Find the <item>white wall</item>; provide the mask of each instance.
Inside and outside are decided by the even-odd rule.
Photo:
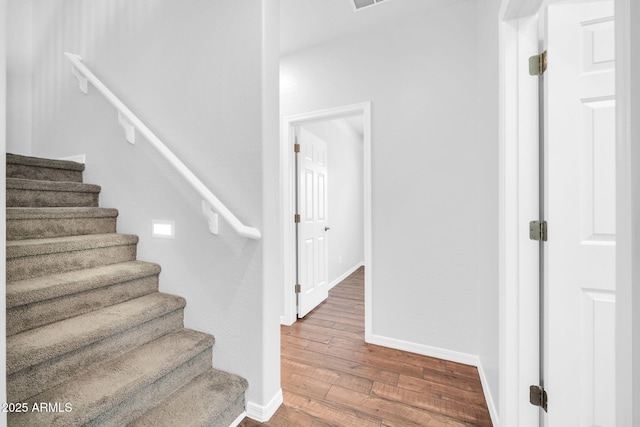
[[[31,60],[31,1],[17,0],[7,0],[7,13],[9,17],[6,28],[7,40],[7,99],[10,107],[7,111],[7,151],[15,154],[31,154],[32,108],[31,71],[32,67]]]
[[[633,399],[630,406],[633,410],[633,417],[629,425],[636,425],[640,423],[640,312],[640,263],[640,225],[637,220],[640,216],[640,151],[637,144],[640,139],[640,28],[636,25],[640,19],[640,6],[637,2],[629,1],[630,12],[629,16],[630,28],[630,59],[631,65],[629,74],[630,84],[629,98],[631,102],[631,108],[629,112],[631,119],[629,124],[631,129],[628,140],[633,146],[633,156],[631,157],[633,206],[631,213],[633,220],[633,250],[630,255],[633,262],[633,280],[629,287],[632,292],[632,298],[629,309],[633,316],[631,320],[632,335],[632,382],[633,386],[632,393]]]
[[[497,1],[456,0],[423,14],[418,14],[404,22],[290,54],[281,58],[281,112],[284,116],[372,100],[373,260],[373,336],[429,352],[470,360],[478,357],[485,371],[490,400],[498,402],[498,145],[497,28]]]
[[[185,326],[215,334],[214,366],[241,375],[249,380],[248,400],[259,408],[269,403],[279,390],[278,351],[279,328],[277,315],[269,316],[269,307],[278,304],[278,287],[267,287],[267,280],[277,283],[277,277],[263,265],[263,242],[239,238],[222,222],[220,236],[209,235],[196,193],[139,137],[134,147],[126,143],[114,110],[92,87],[86,96],[79,91],[63,52],[79,53],[85,62],[176,154],[244,223],[262,229],[265,221],[273,222],[274,212],[264,210],[264,176],[271,180],[277,175],[277,165],[269,172],[263,162],[263,153],[270,144],[277,151],[277,126],[268,124],[277,118],[275,63],[277,43],[273,28],[277,26],[277,1],[223,0],[214,2],[154,0],[128,1],[99,0],[90,2],[33,0],[33,71],[34,111],[33,151],[35,155],[58,157],[87,154],[86,181],[102,185],[101,206],[120,208],[119,232],[139,234],[138,258],[162,264],[161,290],[186,297]],[[151,238],[151,219],[175,220],[175,240]],[[270,230],[268,241],[277,248],[278,235]]]
[[[263,266],[262,325],[263,349],[261,353],[262,371],[262,397],[254,399],[257,405],[247,405],[248,416],[261,421],[267,421],[282,402],[283,397],[280,385],[280,331],[279,322],[283,298],[282,294],[283,274],[282,267],[283,263],[282,196],[282,186],[280,182],[279,95],[279,15],[279,0],[261,0],[263,18],[262,39],[263,47],[262,66],[263,70],[262,83],[262,185],[263,197],[262,201],[263,219]]]
[[[476,160],[482,164],[475,179],[477,214],[478,232],[477,236],[478,276],[479,291],[478,296],[478,348],[477,353],[480,359],[489,393],[487,397],[491,399],[496,411],[492,416],[497,417],[499,394],[499,269],[498,260],[499,238],[499,95],[499,18],[500,0],[488,0],[479,3],[477,10],[477,79],[477,121],[476,140],[481,146]]]
[[[339,119],[303,125],[302,129],[310,132],[314,135],[327,143],[328,155],[327,159],[328,179],[328,223],[331,229],[328,233],[328,279],[330,286],[335,286],[345,275],[364,262],[364,235],[363,164],[363,137],[351,128],[344,119]]]

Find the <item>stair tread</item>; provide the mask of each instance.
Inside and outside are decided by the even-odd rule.
[[[134,280],[143,277],[160,274],[161,269],[159,265],[142,261],[132,261],[121,263],[62,273],[22,280],[7,283],[6,296],[7,309],[60,297],[84,291],[95,289],[117,283]]]
[[[6,155],[6,160],[7,164],[23,165],[56,169],[64,169],[76,171],[84,171],[85,165],[81,163],[67,160],[59,160],[13,154],[8,152]]]
[[[100,185],[66,181],[58,181],[36,180],[17,178],[6,178],[6,188],[9,189],[25,190],[44,191],[71,192],[94,193],[99,193],[101,189]]]
[[[248,383],[244,378],[212,368],[206,372],[200,375],[157,406],[129,425],[129,427],[182,426],[208,426],[236,400],[248,387]]]
[[[89,207],[8,207],[6,210],[6,220],[34,219],[85,218],[110,218],[118,216],[118,210],[111,208]]]
[[[15,426],[47,425],[51,426],[82,425],[90,421],[114,406],[129,399],[139,391],[152,384],[176,368],[212,346],[214,340],[211,335],[186,329],[179,329],[133,350],[109,362],[103,364],[67,382],[43,392],[29,399],[29,403],[36,402],[67,402],[72,404],[72,411],[64,413],[46,413],[30,412],[10,414],[10,425]]]
[[[22,240],[98,234],[117,233],[117,220],[119,212],[115,209],[95,207],[7,207],[6,212],[6,240]]]
[[[137,244],[138,240],[138,236],[134,235],[113,233],[107,234],[99,234],[75,236],[69,236],[41,239],[37,239],[15,240],[6,242],[6,258],[9,259],[27,256],[43,255],[47,254],[72,251],[77,251],[105,247],[125,245]]]
[[[7,338],[7,360],[8,374],[13,373],[86,346],[178,309],[184,308],[186,300],[177,296],[155,292],[151,294],[54,323],[25,331]]]

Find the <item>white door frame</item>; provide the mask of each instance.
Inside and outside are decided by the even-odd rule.
[[[500,339],[500,393],[499,400],[500,424],[504,426],[538,427],[539,410],[528,403],[528,386],[539,382],[539,340],[537,334],[532,335],[531,331],[537,331],[539,323],[538,301],[539,279],[539,260],[538,243],[528,239],[528,221],[538,219],[539,193],[538,176],[539,172],[538,155],[539,126],[538,121],[538,78],[528,76],[527,58],[538,52],[538,19],[534,17],[516,15],[500,22],[500,53],[501,88],[500,117],[500,243],[499,251]],[[503,8],[510,1],[503,1]]]
[[[501,426],[538,426],[537,414],[532,414],[527,406],[527,380],[537,368],[537,355],[528,351],[532,341],[528,331],[530,307],[525,298],[531,291],[531,281],[522,274],[536,270],[537,259],[522,252],[529,237],[522,227],[522,215],[531,209],[531,181],[523,168],[532,168],[522,155],[531,149],[531,135],[537,127],[538,106],[528,103],[532,97],[538,98],[527,80],[520,80],[518,67],[529,52],[522,52],[523,47],[531,43],[531,28],[545,0],[502,0],[499,17],[500,45],[500,165],[499,178],[500,192],[499,287],[500,309],[500,377],[499,418]],[[640,236],[631,234],[639,225],[640,205],[640,149],[637,145],[640,140],[640,124],[631,118],[632,112],[637,118],[640,108],[640,64],[631,53],[640,54],[640,34],[629,24],[640,19],[640,6],[631,4],[637,0],[615,0],[616,22],[617,159],[616,164],[617,192],[616,207],[617,239],[617,257],[616,284],[619,300],[616,310],[616,367],[617,427],[629,427],[640,424],[640,411],[633,409],[640,407],[640,393],[632,387],[640,382],[640,339],[637,332],[640,328],[640,315],[632,313],[640,306],[640,292],[632,292],[634,285],[640,290]]]
[[[638,119],[640,112],[640,29],[634,23],[640,22],[640,4],[635,0],[615,0],[616,76],[616,147],[617,151],[616,168],[616,340],[616,427],[640,426],[640,333],[640,263],[640,236],[637,231],[640,224],[640,126]]]
[[[295,167],[293,148],[294,128],[300,125],[358,115],[363,117],[363,129],[364,159],[363,163],[364,177],[364,265],[366,270],[365,279],[365,340],[371,335],[372,316],[371,318],[373,272],[371,267],[372,263],[372,218],[371,195],[371,102],[364,102],[355,104],[288,116],[283,119],[281,144],[280,148],[281,158],[281,181],[283,190],[282,205],[283,219],[282,227],[284,234],[283,246],[284,272],[284,309],[280,324],[291,325],[297,320],[296,307],[296,296],[294,291],[295,279],[295,226],[293,220],[295,212],[295,197],[294,193]]]

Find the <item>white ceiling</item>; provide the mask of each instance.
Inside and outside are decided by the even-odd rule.
[[[281,54],[285,55],[294,51],[306,48],[347,36],[367,31],[376,27],[398,22],[419,12],[453,0],[387,0],[376,5],[355,12],[350,0],[280,0],[280,36]]]

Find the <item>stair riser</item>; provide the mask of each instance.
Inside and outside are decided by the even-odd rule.
[[[7,240],[17,240],[61,237],[82,235],[116,233],[116,218],[66,218],[64,219],[37,219],[7,220],[6,224],[7,230]]]
[[[148,412],[129,425],[129,427],[153,427],[175,425],[196,427],[213,426],[228,427],[244,411],[245,407],[244,393],[248,386],[246,381],[239,377],[213,369],[209,369],[186,386],[174,394],[168,399]],[[168,418],[172,422],[167,422]]]
[[[7,271],[7,281],[14,281],[77,270],[135,260],[137,247],[134,243],[129,245],[115,246],[105,247],[69,252],[60,252],[49,254],[23,257],[7,259],[6,267]]]
[[[23,401],[44,391],[71,379],[100,364],[114,359],[123,354],[133,349],[150,342],[170,332],[183,327],[183,308],[169,313],[93,344],[12,374],[7,377],[7,391],[9,401],[16,402]]]
[[[91,192],[73,192],[51,191],[45,191],[7,188],[6,195],[6,207],[97,207],[99,203],[99,193]]]
[[[232,422],[238,418],[245,410],[246,405],[244,392],[227,408],[227,410],[222,414],[212,423],[208,425],[211,427],[226,427],[230,426]]]
[[[8,425],[15,427],[30,427],[35,425],[53,427],[81,426],[104,427],[112,426],[120,427],[128,424],[171,394],[211,367],[212,350],[209,348],[171,371],[151,384],[128,395],[119,396],[119,400],[105,412],[99,414],[88,420],[87,414],[76,410],[66,413],[52,413],[8,414]],[[115,396],[104,396],[107,401]]]
[[[159,277],[155,275],[132,280],[66,296],[13,308],[7,310],[7,337],[23,331],[52,323],[86,313],[104,307],[112,305],[145,295],[158,290]]]
[[[67,182],[82,182],[83,178],[83,174],[82,171],[78,171],[62,169],[41,167],[24,165],[11,164],[7,164],[6,176],[9,178],[13,178],[37,180],[64,181]]]
[[[175,392],[211,367],[212,361],[212,349],[209,348],[185,363],[170,372],[162,378],[138,392],[118,405],[91,421],[90,426],[109,427],[119,427],[127,425],[139,417]]]

